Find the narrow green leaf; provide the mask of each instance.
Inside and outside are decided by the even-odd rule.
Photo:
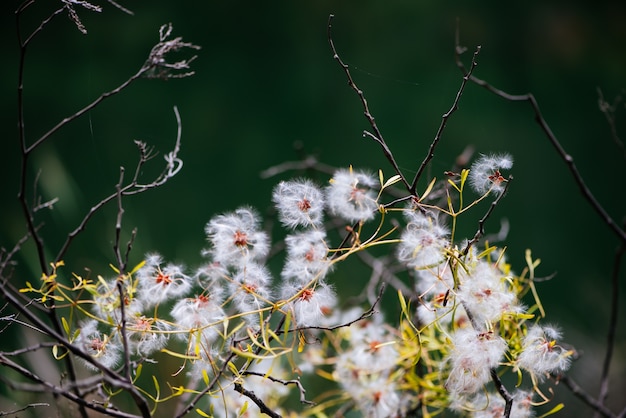
[[[386,181],[382,187],[384,189],[400,181],[401,179],[400,175],[394,175]]]
[[[207,414],[200,409],[198,408],[195,409],[196,413],[201,416],[207,418],[212,418],[212,416]]]
[[[243,416],[247,410],[248,408],[248,401],[245,401],[241,408],[239,412],[239,416]]]
[[[553,414],[559,411],[564,408],[564,404],[562,403],[561,403],[557,405],[552,409],[539,417],[537,418],[543,418]]]
[[[67,336],[68,335],[69,337],[70,333],[70,330],[69,325],[65,317],[61,317],[62,325],[63,328]]]
[[[430,193],[432,190],[436,182],[436,178],[433,178],[426,189],[422,195],[420,199],[421,200],[425,199]]]
[[[160,392],[160,386],[156,377],[154,375],[152,376],[154,384],[157,394],[161,393]]]

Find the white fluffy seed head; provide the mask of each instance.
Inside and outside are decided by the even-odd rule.
[[[324,201],[323,191],[309,180],[281,181],[274,189],[272,197],[278,212],[281,223],[287,227],[292,228],[299,226],[307,227],[320,225],[323,219]]]
[[[269,239],[266,233],[259,230],[259,217],[256,211],[251,208],[241,207],[234,212],[216,216],[207,224],[205,231],[212,248],[203,253],[212,257],[213,262],[219,263],[225,267],[242,267],[249,261],[259,261],[269,253]]]
[[[498,194],[504,191],[506,180],[501,170],[508,170],[512,168],[513,164],[513,160],[511,156],[507,154],[500,154],[482,155],[472,164],[469,176],[470,185],[474,191],[481,195],[491,191]]]
[[[350,222],[357,222],[370,220],[374,217],[378,206],[376,199],[376,194],[373,189],[377,184],[374,177],[364,172],[355,171],[351,168],[336,171],[329,185],[326,189],[326,197],[330,211],[335,215],[340,217]]]

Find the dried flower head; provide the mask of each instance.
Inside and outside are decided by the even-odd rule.
[[[490,191],[498,194],[503,193],[507,179],[503,175],[501,171],[510,169],[513,165],[513,160],[511,156],[507,154],[498,155],[494,154],[492,155],[482,155],[472,164],[469,176],[470,185],[478,194],[484,194]]]

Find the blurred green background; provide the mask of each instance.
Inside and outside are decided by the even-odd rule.
[[[41,213],[42,233],[53,252],[94,203],[114,190],[122,164],[131,172],[137,157],[134,139],[146,141],[160,152],[145,171],[146,179],[162,170],[162,156],[172,148],[177,130],[172,106],[179,106],[183,124],[182,150],[183,170],[164,187],[127,200],[124,221],[125,238],[135,226],[138,230],[132,261],[139,262],[146,251],[159,251],[168,259],[194,266],[201,262],[200,250],[205,247],[203,227],[212,215],[249,203],[263,212],[269,207],[271,189],[279,178],[261,179],[258,173],[271,166],[313,153],[325,164],[392,171],[376,144],[360,135],[368,127],[359,102],[329,50],[326,34],[328,15],[335,14],[333,29],[336,46],[366,95],[378,124],[406,175],[412,178],[459,86],[462,77],[454,62],[455,21],[460,18],[461,42],[469,48],[466,63],[476,45],[483,45],[475,75],[510,93],[534,93],[553,131],[574,158],[590,188],[616,221],[622,222],[625,206],[624,157],[611,140],[608,125],[598,109],[598,87],[610,101],[626,88],[626,4],[622,1],[546,1],[517,2],[473,1],[367,1],[187,2],[143,1],[123,2],[136,13],[130,17],[105,2],[103,14],[77,9],[90,34],[83,36],[65,16],[56,17],[28,49],[24,88],[27,139],[31,142],[59,121],[134,74],[158,39],[159,25],[172,22],[175,35],[203,47],[193,65],[196,75],[183,80],[142,80],[60,131],[33,156],[33,167],[41,168],[40,190],[44,198],[60,197],[52,212]],[[543,260],[537,275],[557,274],[553,280],[538,285],[550,322],[562,325],[566,339],[583,353],[572,373],[594,396],[597,391],[611,292],[609,281],[617,241],[580,195],[565,166],[533,120],[528,104],[506,102],[474,85],[469,85],[432,161],[430,173],[439,178],[469,143],[479,152],[509,152],[515,157],[514,184],[486,227],[490,233],[499,229],[498,218],[508,218],[511,228],[507,243],[509,260],[518,272],[523,268],[526,247]],[[9,249],[26,231],[18,206],[19,150],[16,131],[17,44],[14,12],[20,2],[4,1],[0,23],[2,58],[0,89],[2,95],[0,188],[1,192],[0,245]],[[109,275],[116,210],[112,207],[96,216],[65,258],[73,271]],[[626,392],[626,319],[622,307],[613,373],[613,396]],[[30,32],[60,4],[40,1],[32,5],[22,17],[22,35]],[[40,275],[28,244],[15,276],[34,278]],[[623,102],[618,113],[618,130],[626,138]],[[481,211],[467,218],[467,231],[474,231]],[[576,411],[577,400],[567,410]],[[31,185],[36,171],[29,172]]]

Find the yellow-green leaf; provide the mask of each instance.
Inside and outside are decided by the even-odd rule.
[[[386,181],[382,187],[383,189],[388,187],[400,181],[401,179],[400,175],[394,175]]]
[[[422,200],[426,198],[432,190],[435,184],[436,180],[436,178],[433,178],[424,192],[421,197],[420,200]]]
[[[139,378],[141,374],[143,366],[142,362],[141,364],[140,362],[139,364],[135,370],[135,380]]]
[[[177,358],[191,360],[198,360],[199,358],[198,356],[194,356],[182,354],[174,351],[169,350],[164,348],[165,349],[161,349],[161,352],[165,353]]]
[[[401,306],[402,312],[405,313],[407,312],[407,305],[404,297],[403,296],[401,291],[399,289],[398,292],[398,296]]]
[[[248,401],[245,401],[241,408],[239,412],[239,416],[243,416],[247,410],[248,408]]]
[[[460,181],[461,187],[459,188],[463,189],[465,183],[468,177],[470,171],[467,169],[463,169],[461,172],[461,183]]]
[[[212,418],[212,416],[206,413],[201,410],[202,409],[196,408],[196,413],[201,416],[207,418]]]
[[[61,317],[62,325],[63,328],[67,336],[68,335],[69,337],[70,333],[70,329],[66,319],[65,318],[65,317]]]
[[[540,416],[539,418],[543,418],[553,414],[559,411],[564,408],[564,404],[562,403],[561,403],[557,405],[552,409],[546,413]]]
[[[130,271],[129,275],[131,275],[135,273],[140,269],[141,269],[146,263],[145,259],[138,264]]]
[[[157,394],[160,393],[160,386],[156,377],[154,375],[152,376],[154,384]]]

